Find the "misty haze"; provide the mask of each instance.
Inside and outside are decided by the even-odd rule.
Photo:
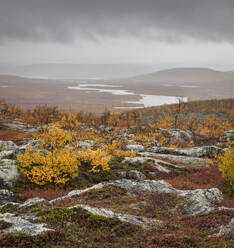
[[[233,234],[234,226],[234,0],[0,0],[0,248],[152,248],[232,248],[234,244]]]
[[[178,97],[183,97],[187,101],[203,99],[213,99],[232,98],[234,76],[233,69],[234,40],[233,31],[233,6],[231,1],[198,1],[194,2],[182,0],[172,1],[154,1],[148,0],[144,2],[131,0],[114,2],[105,0],[93,1],[51,1],[43,0],[39,2],[25,0],[15,1],[1,1],[0,14],[1,18],[0,27],[0,97],[7,102],[20,105],[24,108],[32,108],[39,104],[57,105],[64,110],[81,110],[101,113],[106,110],[115,111],[119,109],[125,109],[166,104],[168,102],[158,100],[169,96],[169,103],[177,102]],[[105,84],[102,91],[88,90],[78,90],[81,83]],[[109,84],[117,85],[119,90],[128,91],[133,94],[113,94],[107,89]],[[143,95],[149,95],[152,100],[151,104],[143,105]]]

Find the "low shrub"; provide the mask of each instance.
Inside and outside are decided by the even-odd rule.
[[[222,155],[218,156],[219,163],[218,164],[219,169],[221,172],[224,179],[230,184],[232,191],[234,191],[234,149],[230,144],[227,151]]]

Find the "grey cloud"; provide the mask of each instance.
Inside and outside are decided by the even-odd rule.
[[[234,43],[234,0],[0,0],[0,42],[12,40],[48,41],[67,42],[71,42],[76,39],[86,39],[98,41],[100,37],[133,37],[141,39],[149,39],[172,42],[188,38],[192,38],[218,42],[223,41]]]

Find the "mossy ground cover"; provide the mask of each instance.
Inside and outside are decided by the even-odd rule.
[[[107,218],[93,215],[79,207],[70,210],[65,208],[53,208],[40,212],[41,222],[46,223],[50,227],[57,231],[55,231],[40,237],[30,237],[26,235],[19,235],[9,234],[1,237],[0,241],[1,247],[13,247],[10,245],[14,244],[14,247],[88,247],[86,248],[93,247],[139,247],[143,245],[145,235],[147,235],[147,231],[142,229],[141,227],[122,222],[114,218]],[[23,243],[26,246],[22,246]]]
[[[22,234],[9,234],[1,236],[0,241],[1,247],[46,247],[50,248],[75,247],[95,248],[104,247],[113,248],[117,247],[150,248],[155,247],[164,248],[168,247],[183,248],[201,248],[205,247],[224,248],[229,248],[233,247],[234,242],[232,234],[217,237],[212,237],[219,229],[220,225],[226,225],[233,217],[233,212],[229,210],[221,210],[208,213],[202,213],[195,216],[169,216],[164,220],[163,225],[160,229],[146,230],[142,229],[141,227],[121,222],[119,219],[96,216],[79,207],[68,209],[64,207],[44,208],[39,209],[39,204],[26,209],[31,213],[37,208],[37,214],[35,215],[39,218],[36,222],[46,223],[48,227],[54,230],[41,236],[30,236]],[[5,228],[5,223],[1,223]]]

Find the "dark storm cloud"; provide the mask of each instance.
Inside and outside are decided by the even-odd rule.
[[[0,41],[15,40],[71,42],[75,39],[82,39],[97,40],[101,37],[133,37],[143,39],[165,40],[171,42],[189,37],[201,40],[216,41],[226,41],[234,44],[234,0],[0,0]]]

